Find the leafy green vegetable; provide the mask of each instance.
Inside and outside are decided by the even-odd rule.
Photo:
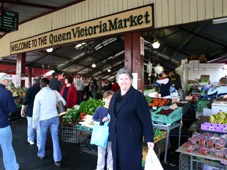
[[[67,109],[67,114],[62,117],[64,121],[69,122],[69,123],[74,122],[78,120],[80,116],[79,108],[77,106],[77,109],[74,105],[74,107],[70,108]]]
[[[153,101],[153,99],[151,97],[147,96],[145,96],[146,99],[148,103],[152,103]]]
[[[92,98],[90,98],[86,101],[81,102],[79,110],[80,113],[86,113],[90,115],[93,115],[96,109],[101,106],[104,106],[104,101],[100,99],[96,100],[98,99]]]

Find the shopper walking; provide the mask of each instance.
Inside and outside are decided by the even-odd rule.
[[[66,102],[65,101],[62,97],[57,91],[53,91],[53,90],[49,88],[49,80],[45,78],[43,78],[40,83],[41,89],[37,94],[35,98],[33,112],[33,128],[37,129],[38,128],[40,128],[40,146],[38,150],[37,156],[41,159],[42,159],[46,156],[45,151],[45,147],[48,129],[50,129],[51,137],[52,135],[53,151],[53,157],[55,164],[57,167],[61,166],[62,155],[59,143],[58,131],[59,125],[59,119],[57,109],[57,99],[61,100],[65,106]],[[38,126],[38,122],[40,122],[39,127]],[[58,96],[55,95],[57,94]]]
[[[35,136],[37,136],[37,144],[38,148],[40,144],[39,133],[39,128],[37,131],[33,128],[32,123],[33,107],[35,96],[40,90],[40,77],[35,77],[34,79],[34,83],[32,87],[31,87],[26,91],[26,95],[23,99],[21,111],[21,116],[24,117],[26,116],[27,120],[27,140],[30,145],[33,145],[35,142]],[[25,112],[26,105],[27,107],[26,111]],[[38,135],[35,135],[36,134]]]
[[[77,90],[75,86],[73,84],[73,78],[71,76],[67,76],[65,79],[65,84],[62,88],[61,93],[60,93],[63,98],[65,99],[66,103],[66,108],[71,108],[75,105],[77,104]]]
[[[15,153],[12,144],[12,133],[8,116],[9,116],[9,112],[15,112],[16,110],[16,105],[13,99],[12,94],[10,91],[5,89],[5,87],[9,85],[9,79],[11,79],[11,78],[8,74],[4,73],[0,73],[0,144],[2,152],[4,166],[6,170],[18,170],[19,168],[19,164],[17,163]]]
[[[80,104],[82,100],[83,90],[85,86],[84,81],[80,78],[82,77],[78,75],[76,79],[75,78],[75,83],[74,84],[77,90],[77,104]]]
[[[133,77],[131,71],[126,68],[121,68],[117,73],[117,79],[120,89],[113,96],[110,103],[109,112],[111,118],[110,125],[110,139],[112,143],[113,165],[113,170],[142,170],[142,167],[141,163],[142,159],[142,153],[143,135],[144,137],[144,142],[146,142],[149,148],[154,148],[153,137],[154,137],[153,128],[151,120],[150,110],[147,102],[143,94],[137,90],[132,87],[132,81]]]
[[[59,82],[57,73],[53,72],[52,75],[52,79],[50,81],[50,88],[53,90],[57,90],[59,93],[61,91],[62,85],[60,81]]]

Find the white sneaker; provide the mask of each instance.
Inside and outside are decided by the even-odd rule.
[[[31,145],[34,145],[34,141],[29,141],[27,142]]]

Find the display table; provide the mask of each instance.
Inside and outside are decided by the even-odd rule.
[[[178,147],[180,146],[181,134],[182,120],[179,121],[174,123],[170,125],[156,124],[153,123],[153,127],[158,129],[167,131],[166,137],[165,150],[164,161],[166,164],[167,157],[168,149],[169,135],[170,131],[176,128],[179,128],[179,134],[178,143]]]
[[[200,163],[209,165],[214,166],[221,168],[225,168],[223,169],[227,170],[227,165],[223,164],[220,165],[212,163],[211,161],[206,161],[195,159],[195,157],[204,158],[208,160],[216,161],[225,162],[223,161],[227,162],[225,161],[227,160],[219,158],[215,157],[216,156],[212,154],[202,155],[197,151],[193,152],[187,152],[187,151],[184,143],[183,145],[179,147],[176,151],[189,156],[190,158],[190,170],[193,170],[193,162],[200,162]]]

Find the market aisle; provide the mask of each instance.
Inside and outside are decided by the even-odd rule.
[[[13,144],[17,159],[17,160],[20,165],[20,170],[52,170],[56,169],[73,170],[94,170],[96,166],[96,156],[91,155],[80,151],[80,146],[77,144],[66,143],[60,142],[63,158],[62,162],[62,166],[61,168],[57,168],[54,164],[52,154],[52,144],[51,139],[49,134],[48,136],[46,148],[46,153],[47,157],[43,160],[41,160],[36,156],[37,154],[37,149],[36,145],[29,145],[26,141],[26,119],[19,119],[21,120],[13,121],[11,124],[12,129],[13,133]],[[2,170],[3,168],[2,155],[0,152],[0,169]]]
[[[13,133],[13,144],[17,158],[17,160],[20,165],[20,170],[52,170],[56,169],[73,170],[94,170],[96,167],[96,161],[97,157],[93,155],[83,152],[81,152],[79,144],[65,143],[60,140],[60,144],[62,152],[63,158],[62,163],[62,167],[58,168],[54,165],[52,154],[52,144],[51,139],[49,133],[46,148],[46,152],[47,156],[44,160],[40,160],[37,156],[37,149],[36,145],[29,145],[26,141],[26,119],[21,119],[11,122],[11,125]],[[176,147],[171,147],[168,152],[168,161],[170,165],[163,165],[164,170],[178,170],[178,153],[175,152]],[[4,169],[3,168],[2,155],[0,152],[0,170]],[[170,140],[174,140],[172,143],[175,143],[175,139],[177,142],[177,138],[170,138]],[[163,155],[162,153],[161,160],[163,160]],[[0,151],[1,153],[1,148]]]

